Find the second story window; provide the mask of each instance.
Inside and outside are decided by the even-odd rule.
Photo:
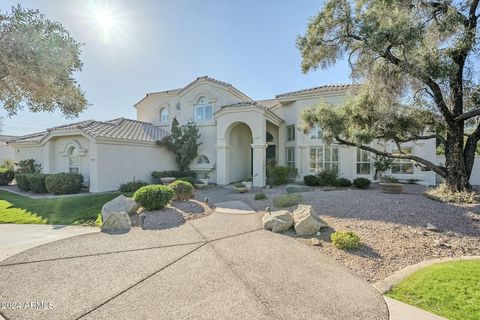
[[[286,142],[295,141],[295,125],[290,125],[286,127]]]
[[[317,125],[316,125],[312,127],[310,131],[310,138],[313,139],[323,139],[323,132],[321,128]]]
[[[195,117],[195,121],[202,121],[211,120],[213,117],[212,106],[207,101],[205,97],[202,97],[197,100],[197,102],[194,106]]]
[[[169,114],[168,109],[169,108],[165,107],[160,110],[160,122],[163,123],[167,123],[169,120]]]

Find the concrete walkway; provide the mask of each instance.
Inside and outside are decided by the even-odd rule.
[[[383,296],[388,306],[390,314],[390,320],[448,320],[444,318],[415,307],[385,296]]]
[[[347,319],[351,320],[388,319],[388,310],[382,297],[373,287],[321,253],[290,238],[261,229],[261,214],[229,211],[246,209],[231,207],[221,209],[207,217],[189,221],[175,228],[146,231],[135,228],[126,235],[89,234],[50,243],[27,251],[0,262],[0,271],[4,280],[0,282],[0,301],[39,301],[50,307],[22,310],[0,310],[5,319],[243,319]]]

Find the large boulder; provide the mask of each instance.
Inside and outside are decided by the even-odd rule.
[[[106,203],[102,208],[102,221],[106,221],[109,214],[113,212],[125,212],[128,214],[132,214],[136,213],[140,206],[132,199],[124,196],[125,195],[121,195]]]
[[[111,212],[104,221],[101,228],[101,231],[106,233],[113,234],[120,234],[127,233],[131,230],[132,224],[129,215],[125,212]]]
[[[316,214],[311,205],[299,205],[297,209],[293,211],[294,228],[298,236],[307,236],[312,235],[317,233],[321,228],[328,227],[328,224],[324,221]]]
[[[284,231],[288,229],[292,226],[294,222],[292,217],[290,213],[286,210],[280,210],[282,211],[277,211],[265,214],[262,219],[264,228],[271,231],[276,232],[280,232]]]

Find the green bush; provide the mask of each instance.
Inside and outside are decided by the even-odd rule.
[[[271,185],[281,185],[286,184],[290,182],[293,182],[298,173],[297,168],[292,167],[280,166],[268,166],[267,169],[268,181],[269,181]]]
[[[15,172],[17,174],[19,174],[40,173],[41,171],[41,164],[37,163],[35,159],[25,159],[27,160],[22,160],[17,163],[16,164],[17,168]]]
[[[15,178],[17,187],[21,190],[24,191],[30,191],[30,187],[29,182],[27,176],[27,174],[15,174]]]
[[[5,167],[0,167],[0,185],[5,186],[5,185],[9,185],[13,180],[15,175],[13,170]]]
[[[319,180],[317,176],[313,175],[307,175],[303,177],[304,183],[304,184],[308,186],[318,186],[319,184]]]
[[[338,231],[333,233],[332,233],[330,237],[333,244],[333,245],[339,249],[345,250],[349,250],[358,248],[360,245],[360,237],[352,232],[348,232]]]
[[[293,194],[288,194],[280,196],[272,200],[275,207],[280,208],[288,207],[299,204],[299,203],[303,201],[303,196],[297,193],[291,193]]]
[[[262,193],[256,193],[254,199],[255,200],[263,200],[267,199],[267,197],[265,193],[261,192]]]
[[[45,182],[46,190],[50,193],[58,195],[59,194],[72,194],[80,192],[82,188],[83,178],[82,174],[66,173],[58,173],[49,175],[45,178]]]
[[[342,187],[349,187],[353,184],[352,183],[349,179],[345,178],[339,178],[337,181],[337,186]]]
[[[196,182],[197,179],[196,179],[192,177],[181,177],[177,179],[177,181],[180,180],[180,181],[184,181],[189,183],[193,186]]]
[[[186,181],[182,180],[177,180],[167,185],[174,191],[175,195],[175,199],[178,200],[187,200],[193,197],[193,194],[194,188],[192,184]]]
[[[8,159],[4,160],[0,168],[3,168],[13,170],[15,169],[15,162],[14,164],[13,160]]]
[[[366,178],[361,178],[361,177],[353,180],[353,184],[356,188],[361,189],[367,189],[370,185],[371,181],[370,180]]]
[[[45,181],[48,175],[47,174],[37,173],[33,173],[31,174],[26,174],[26,179],[28,180],[29,190],[33,192],[34,193],[47,193],[46,185]]]
[[[177,179],[181,178],[190,177],[194,179],[194,181],[197,177],[197,173],[195,171],[191,170],[182,171],[176,170],[171,170],[169,171],[154,171],[151,173],[154,183],[158,184],[162,184],[161,183],[160,179],[162,178],[171,177]]]
[[[168,186],[160,185],[149,185],[140,188],[133,194],[133,199],[141,205],[144,209],[148,211],[161,209],[167,205],[173,198],[175,194],[173,189]]]
[[[119,188],[119,191],[125,193],[134,192],[138,190],[140,188],[149,184],[141,180],[132,179],[134,180],[124,183],[122,183]]]
[[[337,170],[324,170],[318,173],[318,184],[321,186],[336,186],[337,184],[338,174]]]

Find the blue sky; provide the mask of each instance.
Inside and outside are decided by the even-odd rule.
[[[184,86],[197,77],[205,75],[230,83],[253,99],[271,98],[276,94],[331,83],[346,83],[351,82],[347,65],[343,62],[330,69],[314,71],[306,75],[302,73],[300,67],[301,57],[295,45],[296,36],[305,32],[308,18],[320,10],[322,2],[310,0],[238,0],[148,0],[126,1],[34,0],[28,1],[1,1],[0,10],[4,11],[19,3],[26,8],[37,8],[50,19],[61,22],[79,42],[84,43],[82,54],[83,70],[77,77],[91,105],[78,119],[69,120],[56,113],[33,114],[25,111],[11,118],[6,117],[3,121],[3,134],[22,135],[69,122],[88,119],[106,120],[122,116],[135,119],[136,115],[132,104],[138,101],[148,92],[165,90]],[[97,11],[93,8],[101,8],[113,17],[112,28],[106,33],[95,17]],[[0,108],[0,116],[7,116]]]

